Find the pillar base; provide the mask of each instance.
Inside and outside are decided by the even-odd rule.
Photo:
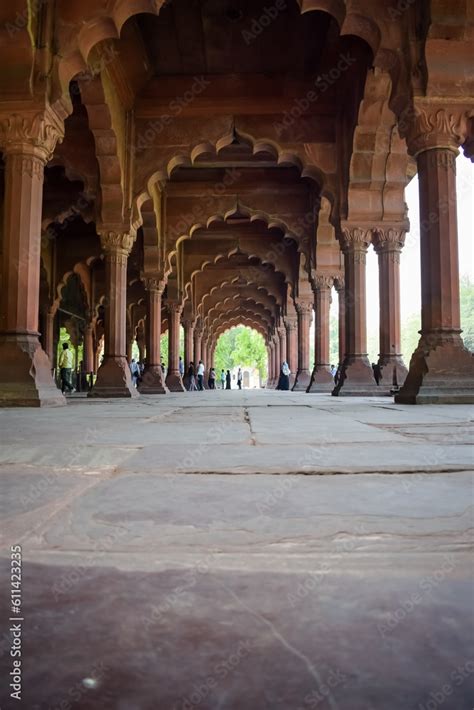
[[[334,388],[332,392],[332,396],[383,396],[387,395],[386,390],[377,385],[375,381],[372,367],[366,355],[347,356],[340,371],[338,384]]]
[[[183,382],[181,377],[179,373],[170,372],[167,376],[166,381],[166,385],[170,392],[184,392],[185,390]]]
[[[140,395],[133,385],[129,366],[125,357],[114,357],[110,356],[105,358],[103,363],[98,370],[96,382],[92,390],[88,393],[88,397],[93,398],[135,398]]]
[[[395,402],[401,404],[474,404],[474,356],[464,345],[460,336],[456,334],[450,335],[445,335],[422,336],[418,346],[411,359],[409,372],[402,388],[395,396]]]
[[[63,406],[67,403],[64,396],[54,383],[51,372],[51,362],[39,343],[37,335],[31,334],[2,334],[0,338],[0,407],[32,407]]]
[[[334,388],[334,379],[331,374],[329,365],[319,364],[321,365],[316,365],[312,372],[311,381],[306,391],[309,393],[327,392],[331,393]]]
[[[160,365],[154,366],[150,365],[145,367],[138,389],[140,394],[149,395],[165,394],[169,393],[169,389],[165,384],[162,369]]]
[[[292,388],[292,391],[302,391],[306,392],[311,382],[311,375],[309,370],[302,370],[297,372],[295,382]]]
[[[403,360],[402,355],[390,355],[380,355],[379,357],[378,364],[381,370],[382,378],[380,386],[388,390],[396,389],[402,387],[408,374],[408,370]]]

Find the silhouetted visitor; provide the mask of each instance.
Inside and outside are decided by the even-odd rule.
[[[243,376],[241,368],[239,366],[237,377],[237,382],[239,390],[243,389],[242,388],[242,382]]]
[[[231,390],[231,375],[230,370],[227,370],[226,377],[226,390]]]
[[[215,384],[216,380],[216,376],[215,369],[211,368],[209,372],[208,384],[209,388],[215,390],[216,388]]]
[[[287,362],[285,360],[281,367],[278,383],[276,389],[279,390],[285,391],[289,390],[290,380],[290,376],[291,372]]]
[[[69,347],[68,343],[63,343],[63,351],[60,355],[58,364],[60,369],[61,385],[61,390],[64,395],[66,388],[70,394],[75,391],[72,385],[71,378],[73,362],[73,354]]]
[[[382,372],[379,364],[373,363],[372,362],[372,367],[375,380],[377,385],[379,385],[382,378]]]
[[[197,391],[194,363],[190,362],[188,369],[187,378],[188,376],[188,391]]]
[[[202,361],[200,359],[197,370],[198,389],[201,391],[205,390],[204,389],[204,379],[205,367]]]
[[[138,364],[135,360],[133,357],[130,363],[130,369],[132,380],[134,386],[137,387],[138,382],[140,377],[140,369]]]
[[[178,367],[180,376],[183,377],[184,377],[184,363],[182,358],[180,355],[179,360]]]

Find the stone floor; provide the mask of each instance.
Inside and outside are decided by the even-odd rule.
[[[474,706],[474,591],[472,569],[473,491],[472,408],[465,406],[396,406],[388,399],[357,399],[288,393],[219,391],[143,398],[133,402],[70,399],[68,408],[45,410],[0,410],[1,527],[3,535],[0,564],[2,580],[9,580],[9,546],[21,544],[23,559],[23,662],[22,703],[9,699],[8,674],[11,670],[8,589],[1,596],[0,660],[3,666],[0,708],[24,706],[30,710],[195,710],[472,710]]]

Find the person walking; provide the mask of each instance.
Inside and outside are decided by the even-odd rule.
[[[76,391],[71,382],[71,378],[73,363],[73,354],[67,342],[62,344],[63,350],[60,355],[58,364],[60,369],[61,385],[61,390],[64,395],[66,388],[70,394]]]
[[[135,360],[133,357],[130,363],[130,369],[132,380],[134,387],[137,387],[140,376],[140,369],[139,365]]]
[[[227,370],[226,377],[226,390],[231,390],[231,375],[230,370]]]
[[[285,391],[289,390],[290,378],[290,373],[291,375],[290,369],[287,362],[285,360],[281,367],[279,379],[278,384],[276,389],[279,390]]]
[[[224,390],[225,388],[226,377],[224,368],[223,370],[222,368],[220,377],[221,385],[221,389]]]
[[[194,363],[190,362],[187,375],[188,379],[188,391],[197,391]]]
[[[178,366],[179,370],[179,373],[182,379],[184,376],[184,370],[185,372],[184,363],[182,358],[180,355],[179,360]]]
[[[239,390],[243,389],[242,388],[242,382],[243,376],[241,368],[239,366],[237,377],[237,382]]]
[[[203,391],[204,389],[204,385],[203,383],[204,379],[205,367],[202,361],[200,359],[197,370],[198,387],[199,391]]]
[[[211,368],[209,372],[209,376],[208,383],[209,389],[215,390],[216,388],[216,376],[215,369]]]

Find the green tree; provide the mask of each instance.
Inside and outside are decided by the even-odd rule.
[[[216,346],[215,359],[215,363],[217,371],[231,369],[238,366],[247,367],[255,367],[259,369],[261,378],[265,379],[267,375],[267,353],[265,344],[262,336],[254,330],[245,326],[239,326],[232,328],[221,335]]]

